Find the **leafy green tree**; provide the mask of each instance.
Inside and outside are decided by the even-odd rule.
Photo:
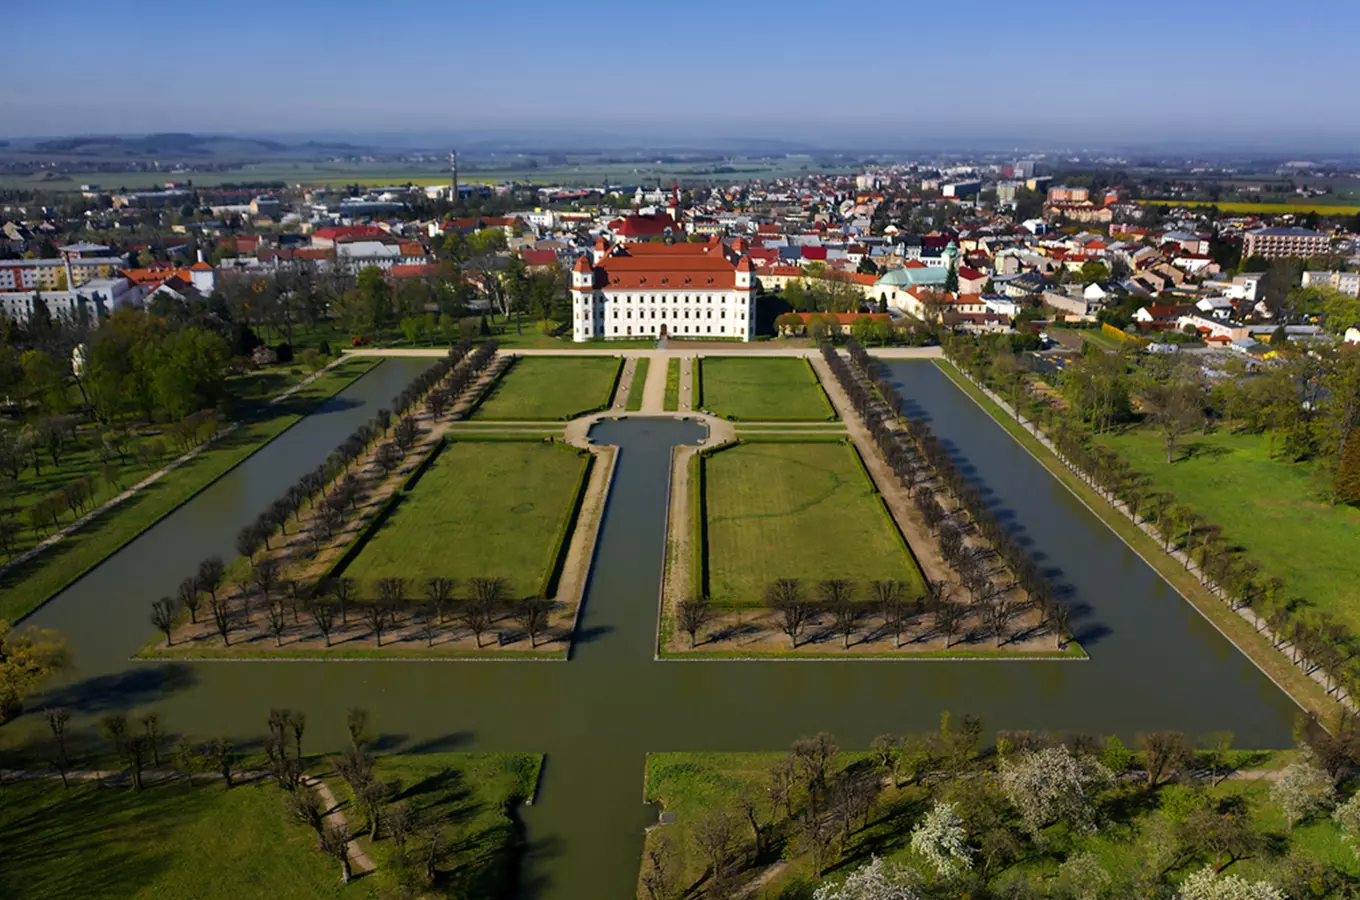
[[[1360,504],[1360,427],[1351,432],[1344,445],[1334,482],[1334,493],[1339,501],[1351,504]]]

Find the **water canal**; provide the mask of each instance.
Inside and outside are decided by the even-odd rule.
[[[655,814],[640,803],[645,753],[654,750],[760,750],[782,748],[801,735],[829,730],[847,747],[865,746],[877,733],[929,729],[944,709],[981,715],[989,728],[1047,728],[1103,733],[1175,728],[1194,734],[1228,728],[1243,747],[1288,744],[1294,705],[930,362],[893,363],[894,377],[943,439],[950,442],[1026,540],[1088,611],[1074,624],[1093,657],[1089,662],[655,662],[654,647],[670,447],[702,438],[700,426],[675,420],[635,418],[596,426],[592,438],[622,447],[572,662],[239,662],[169,666],[126,661],[147,635],[150,599],[167,593],[207,553],[229,556],[236,529],[406,384],[422,361],[390,359],[32,616],[32,624],[60,629],[72,644],[80,671],[59,699],[88,721],[111,710],[157,709],[170,729],[202,737],[223,733],[245,741],[262,733],[269,707],[286,706],[306,711],[311,750],[340,746],[347,707],[367,707],[384,750],[538,750],[548,754],[537,805],[523,812],[530,844],[520,895],[535,898],[629,897],[637,873],[642,828]],[[5,728],[6,743],[39,734],[44,723],[30,715]]]

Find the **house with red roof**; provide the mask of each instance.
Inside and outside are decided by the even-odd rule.
[[[756,278],[750,257],[715,238],[701,243],[647,243],[627,240],[595,249],[594,258],[584,255],[577,259],[571,274],[573,336],[576,341],[623,339],[636,336],[712,338],[751,341],[755,317]]]
[[[659,212],[643,214],[635,212],[619,219],[612,220],[607,227],[614,240],[624,242],[641,242],[665,238],[668,234],[683,239],[683,230],[668,212]]]
[[[989,277],[988,275],[969,266],[960,266],[957,271],[959,292],[966,294],[979,294],[983,292]]]
[[[527,270],[532,271],[544,271],[557,265],[557,255],[552,249],[531,249],[527,248],[519,252]]]
[[[386,230],[372,225],[354,225],[350,226],[329,226],[318,229],[311,234],[311,247],[318,249],[333,249],[337,243],[348,240],[373,240],[385,238],[389,235]]]

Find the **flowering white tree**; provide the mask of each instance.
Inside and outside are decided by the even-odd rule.
[[[1234,874],[1216,875],[1212,867],[1206,867],[1190,875],[1182,885],[1178,900],[1287,900],[1286,895],[1266,881],[1253,882]]]
[[[1092,827],[1096,818],[1096,796],[1114,784],[1114,776],[1105,766],[1091,757],[1074,755],[1067,746],[1060,746],[1018,755],[1004,762],[1001,769],[1000,782],[1002,791],[1019,812],[1026,828],[1035,836],[1042,828],[1058,820],[1063,820],[1078,830]]]
[[[824,885],[815,891],[814,900],[920,900],[920,895],[910,887],[913,875],[910,871],[888,865],[875,856],[869,863],[851,873],[840,886]]]
[[[1065,891],[1063,895],[1079,900],[1094,900],[1104,895],[1112,880],[1111,876],[1100,864],[1098,857],[1091,852],[1082,852],[1071,855],[1058,869],[1059,883]]]
[[[1342,837],[1352,848],[1356,854],[1360,857],[1360,793],[1357,793],[1341,804],[1335,809],[1332,816],[1342,831]]]
[[[1335,793],[1334,783],[1328,774],[1309,760],[1300,760],[1292,763],[1284,769],[1280,778],[1271,786],[1271,798],[1280,807],[1286,818],[1290,831],[1300,821],[1331,806]]]
[[[940,876],[949,876],[960,870],[971,869],[973,851],[967,845],[966,832],[953,804],[937,801],[912,831],[911,844],[912,849],[926,859]]]

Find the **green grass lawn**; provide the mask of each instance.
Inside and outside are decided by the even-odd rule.
[[[510,369],[493,386],[473,414],[473,418],[495,421],[553,421],[567,419],[609,406],[622,362],[621,358],[598,356],[564,357],[531,357],[519,357]]]
[[[900,579],[920,588],[922,576],[851,447],[845,444],[788,442],[745,444],[722,450],[704,460],[707,562],[709,596],[719,604],[759,605],[766,585],[777,578],[798,578],[807,583],[838,576],[862,582],[874,579]]]
[[[0,895],[10,900],[64,900],[71,897],[226,900],[267,894],[290,898],[365,898],[378,896],[376,881],[360,880],[343,889],[338,882],[339,868],[317,851],[311,831],[289,823],[281,792],[272,782],[242,785],[226,791],[219,783],[174,783],[153,785],[141,793],[81,784],[65,792],[56,780],[10,784],[0,790],[0,844],[5,847],[5,865],[0,868]]]
[[[259,409],[259,417],[249,421],[202,453],[26,563],[0,573],[0,619],[15,620],[33,610],[241,462],[301,419],[304,415],[381,362],[375,358],[357,358],[344,360],[283,402]],[[132,486],[131,476],[123,486]]]
[[[555,566],[559,549],[557,538],[574,509],[589,457],[565,445],[533,439],[526,441],[451,441],[344,571],[362,582],[384,577],[421,578],[440,575],[465,581],[469,577],[504,577],[509,583],[511,597],[535,596]]]
[[[1330,506],[1310,465],[1286,463],[1269,457],[1267,436],[1258,434],[1228,433],[1226,429],[1185,439],[1174,463],[1167,465],[1165,446],[1160,433],[1151,427],[1135,427],[1101,438],[1104,443],[1120,452],[1136,470],[1150,476],[1156,489],[1170,494],[1222,528],[1225,538],[1243,547],[1248,555],[1260,561],[1264,574],[1286,579],[1289,592],[1341,617],[1354,629],[1360,629],[1360,556],[1355,552],[1360,543],[1360,509],[1346,505]]]
[[[638,359],[626,403],[626,411],[636,411],[642,408],[646,382],[650,366],[650,358],[644,357]]]
[[[218,781],[154,783],[141,793],[78,782],[67,792],[54,780],[11,783],[0,789],[0,844],[5,847],[5,865],[0,868],[0,895],[9,900],[76,897],[222,900],[269,895],[284,898],[367,898],[389,896],[396,890],[391,839],[380,839],[370,850],[379,867],[375,873],[342,888],[337,865],[317,851],[311,830],[289,821],[281,792],[272,781],[244,783],[226,791]],[[441,868],[434,896],[503,896],[518,840],[505,809],[532,795],[542,762],[537,754],[444,753],[406,756],[378,756],[374,772],[379,778],[399,782],[397,800],[442,821],[455,852]],[[322,769],[340,801],[348,795],[342,780]],[[357,827],[363,818],[352,812]]]
[[[744,788],[755,796],[757,817],[767,828],[772,816],[767,793],[770,767],[786,754],[767,752],[743,753],[654,753],[648,755],[644,796],[675,815],[677,824],[648,832],[649,845],[666,836],[671,843],[682,891],[702,878],[708,863],[693,837],[693,825],[715,809],[725,809],[740,822],[739,839],[747,845],[752,838],[737,801]],[[1093,853],[1116,883],[1148,866],[1147,846],[1138,839],[1164,816],[1156,810],[1157,796],[1149,798],[1136,783],[1106,797],[1112,821],[1096,833],[1074,832],[1059,824],[1044,830],[1049,853],[1027,853],[1018,863],[1001,867],[991,883],[998,886],[1023,880],[1042,888],[1037,896],[1051,896],[1042,887],[1055,877],[1059,859],[1081,852]],[[1326,813],[1306,820],[1289,833],[1282,813],[1270,798],[1268,782],[1226,781],[1203,790],[1210,803],[1237,796],[1245,803],[1267,849],[1232,864],[1226,871],[1251,879],[1277,878],[1291,850],[1331,865],[1352,878],[1360,874],[1356,854]],[[879,796],[868,826],[851,838],[846,857],[853,862],[839,863],[834,848],[827,880],[836,882],[852,869],[867,862],[870,853],[907,867],[922,867],[922,860],[909,849],[910,831],[936,796],[938,788],[905,784],[900,788],[887,787]],[[786,823],[773,833],[784,864],[755,897],[809,897],[816,880],[807,851],[790,837]],[[873,764],[869,753],[840,752],[831,773]],[[1204,865],[1206,860],[1190,858],[1166,876],[1175,884]],[[969,834],[970,844],[976,849],[981,835]]]
[[[803,359],[779,358],[705,357],[701,364],[702,403],[696,402],[696,406],[728,419],[751,421],[820,421],[834,419],[835,415],[808,363]]]
[[[672,357],[667,362],[667,371],[663,407],[664,411],[678,411],[679,407],[680,375],[680,359]]]

